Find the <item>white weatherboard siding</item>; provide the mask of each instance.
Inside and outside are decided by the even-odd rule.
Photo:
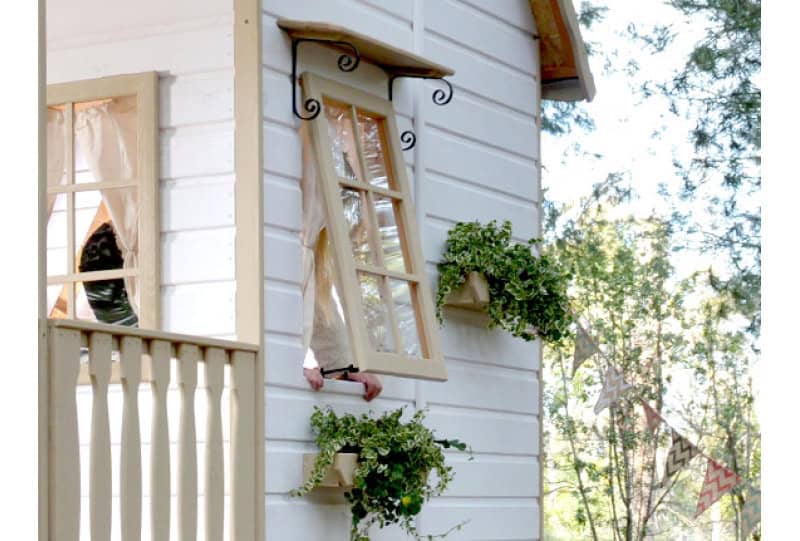
[[[120,2],[93,0],[47,0],[48,28],[47,74],[48,84],[147,71],[159,72],[160,122],[161,288],[162,330],[223,338],[235,338],[235,272],[233,62],[233,9],[231,0],[187,0]],[[78,395],[82,474],[81,539],[89,539],[88,486],[89,437],[92,399],[90,387],[79,387]],[[119,460],[122,393],[119,385],[112,385],[109,397],[112,451],[112,539],[119,539]],[[151,395],[148,384],[142,384],[139,395],[143,470],[143,539],[150,539],[149,519]],[[176,487],[179,402],[174,364],[168,401],[171,448],[172,500],[171,539],[177,539]],[[199,367],[196,393],[198,457],[198,472],[204,472],[207,406],[203,366]],[[229,419],[228,388],[222,395],[222,419]],[[230,442],[229,423],[223,422],[223,438],[226,457]],[[200,495],[205,494],[203,473],[198,476]],[[202,495],[197,507],[202,510]],[[226,532],[230,522],[226,515]]]
[[[442,108],[431,103],[431,93],[440,86],[436,81],[396,80],[394,105],[401,131],[413,127],[418,138],[415,149],[404,154],[416,194],[423,248],[432,277],[448,230],[458,220],[512,219],[515,238],[526,239],[540,234],[538,47],[532,37],[536,27],[527,0],[419,0],[403,2],[384,0],[332,0],[321,2],[290,0],[263,0],[265,242],[266,363],[266,533],[268,541],[291,540],[306,541],[347,539],[349,519],[344,501],[317,496],[292,500],[286,492],[302,483],[301,454],[316,450],[307,420],[314,405],[330,404],[339,412],[381,411],[402,406],[429,408],[429,424],[442,436],[460,438],[473,446],[475,459],[470,462],[457,453],[450,455],[457,474],[450,492],[425,508],[418,521],[423,533],[439,533],[468,518],[470,523],[447,538],[455,540],[540,540],[540,346],[450,319],[441,330],[450,381],[437,383],[385,377],[382,397],[368,404],[361,399],[361,385],[327,381],[322,392],[312,393],[302,375],[302,321],[300,228],[302,216],[299,182],[302,173],[299,122],[291,112],[291,50],[289,38],[274,24],[279,16],[341,24],[456,69],[452,102]],[[308,43],[301,45],[299,72],[309,70],[386,98],[386,77],[382,70],[364,63],[353,73],[340,73],[336,67],[337,52]],[[375,533],[375,541],[404,539],[397,528]]]

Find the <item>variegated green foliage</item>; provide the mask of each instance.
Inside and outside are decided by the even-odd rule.
[[[423,425],[425,410],[417,411],[408,423],[402,421],[403,408],[388,412],[376,418],[364,414],[359,417],[349,414],[338,416],[331,408],[321,409],[316,407],[311,419],[312,428],[317,435],[316,442],[320,450],[310,475],[305,484],[292,492],[293,497],[305,495],[321,483],[333,461],[336,453],[346,452],[357,453],[359,457],[352,489],[344,493],[352,511],[351,541],[369,541],[368,530],[375,523],[381,528],[391,524],[397,524],[414,539],[431,539],[443,537],[450,531],[440,535],[420,535],[415,526],[414,518],[420,511],[424,502],[444,492],[453,479],[453,468],[446,465],[444,449],[453,448],[464,452],[468,446],[457,440],[437,440],[431,430]],[[436,471],[435,482],[431,483],[430,474]],[[459,529],[463,523],[450,530]]]
[[[506,221],[499,227],[494,220],[485,225],[475,222],[460,222],[449,231],[444,255],[437,267],[440,274],[437,295],[437,316],[442,322],[442,307],[448,294],[458,289],[464,282],[468,273],[474,271],[483,273],[489,285],[490,300],[485,309],[490,318],[490,327],[498,326],[515,336],[530,341],[539,337],[546,341],[556,342],[567,335],[570,322],[567,288],[569,277],[544,248],[538,256],[533,253],[540,239],[531,239],[526,243],[513,243],[510,222]]]

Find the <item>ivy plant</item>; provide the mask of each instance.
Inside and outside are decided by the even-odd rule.
[[[440,538],[461,527],[464,523],[458,524],[443,534],[421,536],[414,525],[414,517],[420,512],[422,505],[432,497],[439,495],[448,487],[453,478],[453,469],[445,463],[444,449],[452,448],[465,451],[467,445],[457,440],[437,440],[431,430],[423,425],[425,410],[417,411],[408,423],[402,421],[403,408],[388,412],[376,418],[364,414],[359,417],[349,414],[338,416],[332,409],[315,407],[310,423],[316,435],[316,442],[320,450],[309,477],[304,485],[290,492],[294,496],[303,496],[321,484],[337,453],[347,452],[359,454],[352,488],[344,494],[352,512],[351,541],[369,541],[368,530],[374,523],[382,528],[395,523],[416,540]],[[436,470],[435,482],[431,483],[430,474]]]
[[[546,250],[541,250],[538,257],[532,251],[541,241],[534,238],[525,243],[514,243],[511,237],[511,224],[508,220],[499,226],[495,220],[483,225],[476,221],[458,223],[449,231],[442,260],[437,266],[440,275],[437,294],[437,317],[442,323],[442,308],[448,295],[463,285],[469,272],[476,271],[485,275],[489,288],[490,300],[485,309],[490,319],[489,326],[501,328],[526,341],[534,340],[537,336],[546,341],[557,342],[568,334],[571,321],[567,291],[569,277]]]

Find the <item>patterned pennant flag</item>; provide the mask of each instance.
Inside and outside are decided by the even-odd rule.
[[[703,486],[700,492],[695,518],[699,516],[723,495],[739,483],[741,479],[737,474],[718,464],[710,458],[708,460],[707,470]]]
[[[745,540],[760,521],[761,515],[761,496],[760,491],[750,488],[742,513],[742,518],[741,539]]]
[[[688,440],[673,430],[672,433],[672,445],[668,454],[665,466],[665,473],[660,486],[665,487],[668,480],[681,469],[687,465],[696,456],[700,454],[700,450]]]
[[[641,402],[645,412],[648,429],[651,435],[655,435],[655,431],[661,422],[663,422],[663,419],[647,402],[643,401]]]
[[[599,348],[591,338],[586,330],[578,323],[576,323],[577,327],[572,373],[573,377],[576,371],[584,361],[593,355],[600,352]]]
[[[612,365],[609,365],[606,373],[604,385],[594,409],[595,415],[612,404],[625,392],[634,386],[624,381],[623,374]]]

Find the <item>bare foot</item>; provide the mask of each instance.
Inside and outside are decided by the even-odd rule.
[[[366,401],[370,401],[379,395],[382,390],[382,382],[376,375],[356,372],[354,373],[348,374],[348,379],[363,383],[365,386],[365,391],[364,398]]]
[[[310,386],[314,391],[318,391],[322,388],[324,383],[324,379],[319,368],[315,368],[311,369],[307,368],[303,368],[304,375],[308,382]]]

